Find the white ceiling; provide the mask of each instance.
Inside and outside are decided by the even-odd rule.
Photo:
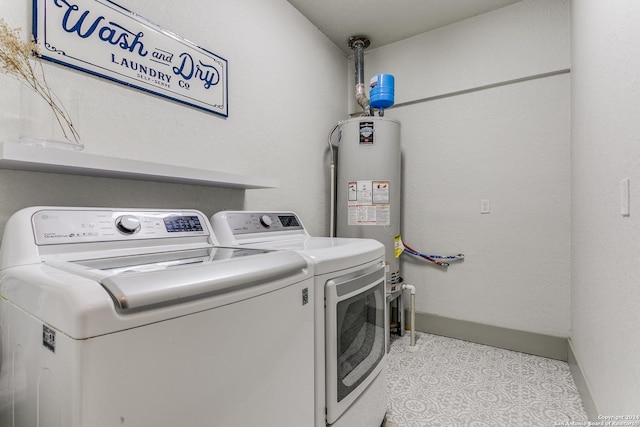
[[[521,0],[319,0],[287,0],[323,33],[348,55],[352,52],[348,45],[349,37],[357,35],[366,35],[371,43],[369,49],[382,46],[493,10],[515,3]]]

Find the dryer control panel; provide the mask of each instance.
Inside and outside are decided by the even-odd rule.
[[[35,241],[36,245],[44,245],[78,243],[167,238],[174,238],[190,236],[209,236],[210,232],[207,219],[203,214],[197,211],[175,211],[171,210],[155,211],[137,210],[133,211],[94,209],[88,210],[47,209],[36,211],[32,217],[32,223]]]
[[[230,230],[233,235],[237,235],[255,233],[262,233],[285,232],[294,231],[299,232],[304,230],[302,223],[296,214],[292,212],[271,212],[239,211],[229,211],[223,212],[226,225]],[[216,215],[213,220],[216,221]]]
[[[229,245],[261,244],[276,240],[280,241],[284,238],[290,238],[297,239],[310,237],[299,217],[294,212],[280,211],[222,211],[215,214],[211,219],[211,223],[218,242]]]

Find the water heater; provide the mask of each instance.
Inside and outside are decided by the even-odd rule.
[[[400,234],[401,166],[400,133],[400,122],[383,117],[362,116],[344,121],[339,125],[340,135],[336,182],[336,236],[344,237],[373,238],[384,244],[387,268],[387,284],[399,283],[399,261],[394,255],[394,238]]]

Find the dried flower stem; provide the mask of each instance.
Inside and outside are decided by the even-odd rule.
[[[0,18],[0,71],[25,83],[45,101],[51,108],[55,118],[61,129],[65,138],[72,143],[71,138],[78,144],[80,138],[66,110],[60,100],[50,88],[45,76],[39,48],[33,39],[28,42],[21,41],[19,28],[10,28],[4,19]],[[37,64],[38,73],[33,63]]]

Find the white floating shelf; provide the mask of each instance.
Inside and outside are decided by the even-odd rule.
[[[98,155],[77,151],[55,148],[49,148],[17,143],[5,142],[0,144],[0,168],[31,171],[103,177],[198,185],[243,189],[255,189],[274,188],[279,185],[276,179],[235,174],[127,159]]]

